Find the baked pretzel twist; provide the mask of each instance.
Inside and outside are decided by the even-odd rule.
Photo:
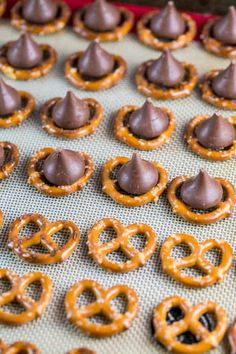
[[[52,294],[52,282],[50,278],[46,275],[42,273],[38,272],[31,272],[21,277],[17,276],[16,272],[6,269],[0,269],[0,279],[6,279],[10,281],[12,288],[4,293],[0,294],[0,322],[7,324],[17,325],[21,325],[29,322],[42,315],[51,300]],[[36,301],[26,294],[25,289],[31,284],[36,282],[40,282],[42,290],[40,298]],[[4,306],[11,303],[15,301],[25,308],[24,312],[18,313],[12,313],[4,309]]]
[[[15,220],[11,226],[9,232],[9,241],[8,245],[19,257],[28,262],[42,264],[51,264],[65,261],[72,253],[76,248],[80,239],[80,232],[77,226],[71,221],[58,221],[51,223],[46,218],[39,214],[25,214]],[[61,230],[65,230],[69,231],[69,237],[66,243],[62,246],[55,242],[52,236]],[[39,229],[38,231],[29,236],[20,236],[19,234],[24,227],[33,222]],[[49,253],[44,254],[31,251],[30,248],[41,244]]]
[[[121,332],[129,328],[137,314],[138,308],[138,299],[134,290],[125,285],[116,285],[108,289],[104,289],[100,284],[92,280],[82,280],[72,286],[66,295],[65,301],[65,305],[68,319],[74,324],[87,334],[100,337],[110,336]],[[121,295],[124,295],[128,301],[126,313],[118,313],[111,305],[112,300]],[[90,290],[96,297],[96,301],[80,307],[77,307],[76,302],[78,297],[84,292]],[[104,324],[92,323],[89,318],[102,313],[110,320],[110,324]]]
[[[209,301],[195,305],[191,305],[187,300],[179,296],[172,296],[164,300],[155,308],[153,321],[155,332],[155,338],[170,351],[183,354],[184,353],[198,354],[203,353],[213,348],[216,348],[224,336],[227,329],[227,316],[225,310],[216,303]],[[214,330],[210,331],[199,321],[200,317],[208,313],[215,315],[216,323]],[[180,308],[183,313],[184,317],[178,321],[168,325],[167,317],[168,312],[174,308]],[[182,343],[178,340],[178,336],[188,331],[189,331],[196,337],[198,341],[197,343],[189,344]]]
[[[19,152],[18,148],[15,144],[8,142],[0,142],[0,148],[1,146],[4,150],[7,156],[6,157],[2,167],[0,167],[0,180],[2,180],[8,178],[16,166],[18,165],[19,161]]]
[[[18,341],[9,346],[8,346],[5,344],[0,340],[0,353],[3,354],[40,354],[40,352],[37,347],[33,344],[28,342],[22,341]]]
[[[223,281],[224,277],[229,271],[233,263],[233,251],[230,245],[224,240],[220,240],[210,239],[202,242],[198,242],[197,239],[190,235],[180,233],[169,236],[162,246],[160,254],[163,271],[168,274],[176,280],[187,285],[195,287],[206,287],[214,284]],[[181,244],[186,244],[191,251],[190,255],[182,258],[174,259],[171,254],[174,248]],[[216,266],[210,262],[207,258],[204,257],[206,253],[213,249],[217,249],[221,251],[221,259],[220,264]],[[197,267],[205,275],[196,277],[187,274],[182,271],[193,267]]]

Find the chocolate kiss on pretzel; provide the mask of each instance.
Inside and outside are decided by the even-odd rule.
[[[226,15],[221,18],[221,19],[217,20],[212,29],[213,36],[220,41],[225,44],[232,45],[236,45],[236,10],[234,6],[230,6]]]
[[[220,71],[220,73],[212,79],[212,88],[214,92],[217,96],[232,100],[236,99],[236,62],[232,62],[225,70]]]
[[[31,23],[38,24],[44,24],[49,22],[56,18],[58,9],[58,7],[55,1],[51,0],[24,0],[22,8],[22,17]]]

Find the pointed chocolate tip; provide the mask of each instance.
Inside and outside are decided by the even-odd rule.
[[[216,95],[227,99],[236,99],[236,62],[232,62],[223,70],[221,70],[217,76],[213,78],[212,83],[212,88]]]
[[[55,1],[49,0],[24,0],[23,3],[22,10],[22,14],[23,18],[31,23],[36,24],[45,24],[55,19],[57,15],[58,9],[58,5]]]
[[[212,31],[213,36],[219,41],[227,45],[235,45],[236,43],[236,25],[235,27],[236,19],[236,10],[234,6],[230,6],[227,11],[226,15],[217,20],[213,26]]]
[[[18,91],[11,86],[7,85],[3,79],[0,79],[0,116],[5,116],[11,114],[18,110],[21,105],[21,97]]]

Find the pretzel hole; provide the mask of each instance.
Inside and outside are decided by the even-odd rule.
[[[117,237],[117,233],[115,231],[112,227],[107,227],[109,228],[104,229],[102,233],[100,233],[99,238],[99,242],[100,244],[107,243],[111,241],[115,238]]]
[[[210,263],[216,267],[220,266],[222,259],[223,254],[221,249],[217,247],[215,247],[209,250],[204,254],[204,258],[207,259]]]
[[[19,232],[18,237],[23,238],[29,239],[36,233],[40,230],[39,226],[34,222],[30,222],[25,225],[25,226],[21,228]]]
[[[131,259],[122,251],[122,248],[121,250],[120,248],[115,251],[108,253],[106,257],[107,259],[114,263],[125,263]]]
[[[132,235],[129,239],[129,242],[137,251],[142,252],[146,246],[147,244],[147,240],[145,236],[145,234],[137,234],[133,236]]]
[[[30,253],[39,254],[48,254],[49,252],[47,248],[45,247],[40,243],[40,244],[33,245],[27,249],[29,250],[28,251],[32,252]]]
[[[181,272],[185,274],[187,275],[185,276],[189,276],[193,278],[197,278],[202,277],[206,275],[206,273],[202,271],[199,267],[195,266],[191,266],[193,267],[187,267],[182,269]]]
[[[112,307],[115,312],[122,314],[126,313],[128,309],[128,301],[127,296],[124,295],[126,294],[121,294],[116,297],[110,302],[110,306]]]
[[[184,258],[190,256],[192,252],[191,249],[187,243],[181,242],[173,247],[171,251],[171,256],[173,259],[177,259]]]
[[[77,308],[80,308],[81,306],[85,306],[91,303],[96,302],[97,299],[92,289],[87,289],[81,293],[77,298],[76,300],[76,304]]]
[[[108,325],[112,323],[112,322],[106,315],[101,312],[87,319],[91,322],[91,323],[99,325]]]
[[[58,244],[59,248],[63,248],[66,244],[67,243],[70,236],[71,235],[69,230],[67,229],[62,229],[52,235],[51,236],[52,240]]]
[[[180,307],[173,307],[167,312],[166,317],[166,322],[170,325],[175,322],[177,322],[184,318],[184,313]]]
[[[12,285],[9,279],[7,278],[9,277],[2,277],[4,278],[0,278],[0,295],[1,295],[11,290],[12,289]]]
[[[195,344],[199,342],[199,341],[194,334],[191,331],[187,331],[183,333],[176,337],[176,340],[181,343],[191,345],[191,344]]]
[[[205,314],[201,316],[199,320],[202,325],[210,332],[211,332],[216,328],[217,322],[217,318],[214,312],[206,312]]]
[[[11,314],[20,314],[24,312],[25,310],[24,306],[20,304],[20,303],[15,300],[13,301],[8,303],[2,306],[1,305],[1,309],[5,312],[7,312]]]
[[[35,301],[39,301],[41,297],[42,293],[42,285],[40,281],[38,280],[35,281],[29,284],[25,290],[25,295],[29,297]]]

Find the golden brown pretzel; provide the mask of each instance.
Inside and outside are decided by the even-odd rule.
[[[95,351],[89,349],[84,347],[80,347],[82,348],[73,349],[69,352],[67,353],[70,354],[96,354]]]
[[[9,241],[8,245],[18,256],[24,260],[32,263],[47,264],[62,262],[68,258],[76,248],[80,239],[80,232],[78,227],[71,221],[58,221],[51,223],[44,217],[39,214],[25,214],[15,220],[11,226],[9,232]],[[66,243],[62,247],[54,241],[52,236],[60,230],[68,230],[70,235]],[[31,223],[38,225],[39,230],[30,236],[19,236],[20,231],[27,225]],[[36,245],[42,245],[49,253],[44,254],[31,251],[30,248]]]
[[[195,287],[206,287],[222,281],[232,266],[233,262],[233,251],[230,245],[224,240],[220,240],[210,239],[199,243],[196,238],[190,235],[180,233],[169,236],[165,241],[161,248],[160,257],[161,257],[162,267],[163,271],[178,281],[187,285]],[[181,244],[186,244],[191,251],[191,255],[185,257],[176,259],[171,256],[173,248]],[[208,259],[204,257],[206,253],[213,249],[217,249],[221,251],[221,261],[218,266],[214,266]],[[190,267],[196,267],[201,270],[204,274],[203,276],[193,277],[182,271]]]
[[[88,280],[86,279],[74,284],[66,294],[65,305],[68,319],[75,325],[87,334],[100,337],[110,336],[121,332],[129,328],[137,314],[138,308],[138,299],[134,290],[125,285],[116,285],[108,289],[104,289],[100,284],[92,280]],[[123,294],[127,299],[128,303],[126,312],[121,314],[116,311],[110,304],[112,300]],[[86,290],[92,291],[96,297],[96,301],[84,306],[78,307],[76,305],[77,298]],[[96,324],[89,321],[89,318],[101,312],[112,322],[108,324]]]
[[[40,354],[40,352],[37,347],[33,344],[28,342],[22,341],[18,341],[9,346],[2,344],[5,346],[1,347],[1,343],[3,342],[0,342],[0,353],[3,354]]]
[[[2,16],[5,11],[7,3],[7,1],[5,0],[0,0],[0,16]]]
[[[156,235],[153,229],[149,226],[145,224],[133,224],[125,227],[118,219],[104,218],[93,225],[88,234],[88,240],[87,242],[89,250],[89,255],[102,267],[108,270],[118,272],[127,272],[133,270],[146,264],[155,251],[157,243]],[[131,245],[129,241],[131,237],[137,236],[141,234],[146,237],[146,243],[145,247],[142,251],[138,251],[135,247]],[[102,232],[108,228],[113,228],[117,236],[109,242],[103,243],[99,243],[99,237]],[[129,258],[126,262],[115,262],[108,259],[107,255],[119,249]]]
[[[5,324],[20,325],[27,323],[42,315],[51,300],[52,294],[52,282],[48,276],[42,273],[38,272],[31,272],[19,278],[16,273],[10,270],[6,269],[0,269],[0,279],[7,279],[10,281],[12,288],[8,291],[4,293],[0,294],[0,322]],[[28,286],[35,282],[40,282],[42,290],[42,292],[39,300],[35,301],[27,295],[25,291]],[[2,307],[14,301],[18,301],[17,302],[26,309],[20,313],[10,313]]]
[[[227,331],[227,316],[225,310],[216,303],[209,301],[196,305],[192,305],[185,299],[179,296],[173,296],[163,300],[154,310],[154,316],[153,320],[155,332],[155,338],[169,350],[175,353],[188,354],[186,353],[196,354],[200,354],[217,347]],[[199,320],[201,316],[208,313],[211,313],[215,315],[216,321],[216,325],[213,331],[209,331]],[[184,317],[180,320],[171,324],[168,324],[166,319],[168,312],[173,308],[180,308],[184,315]],[[198,343],[189,344],[181,343],[177,337],[189,330],[198,339]]]
[[[6,155],[8,155],[5,160],[2,167],[0,167],[0,180],[2,180],[8,178],[9,176],[17,165],[18,165],[19,161],[19,152],[18,148],[15,144],[8,142],[0,142],[0,147],[2,147],[6,153]]]

